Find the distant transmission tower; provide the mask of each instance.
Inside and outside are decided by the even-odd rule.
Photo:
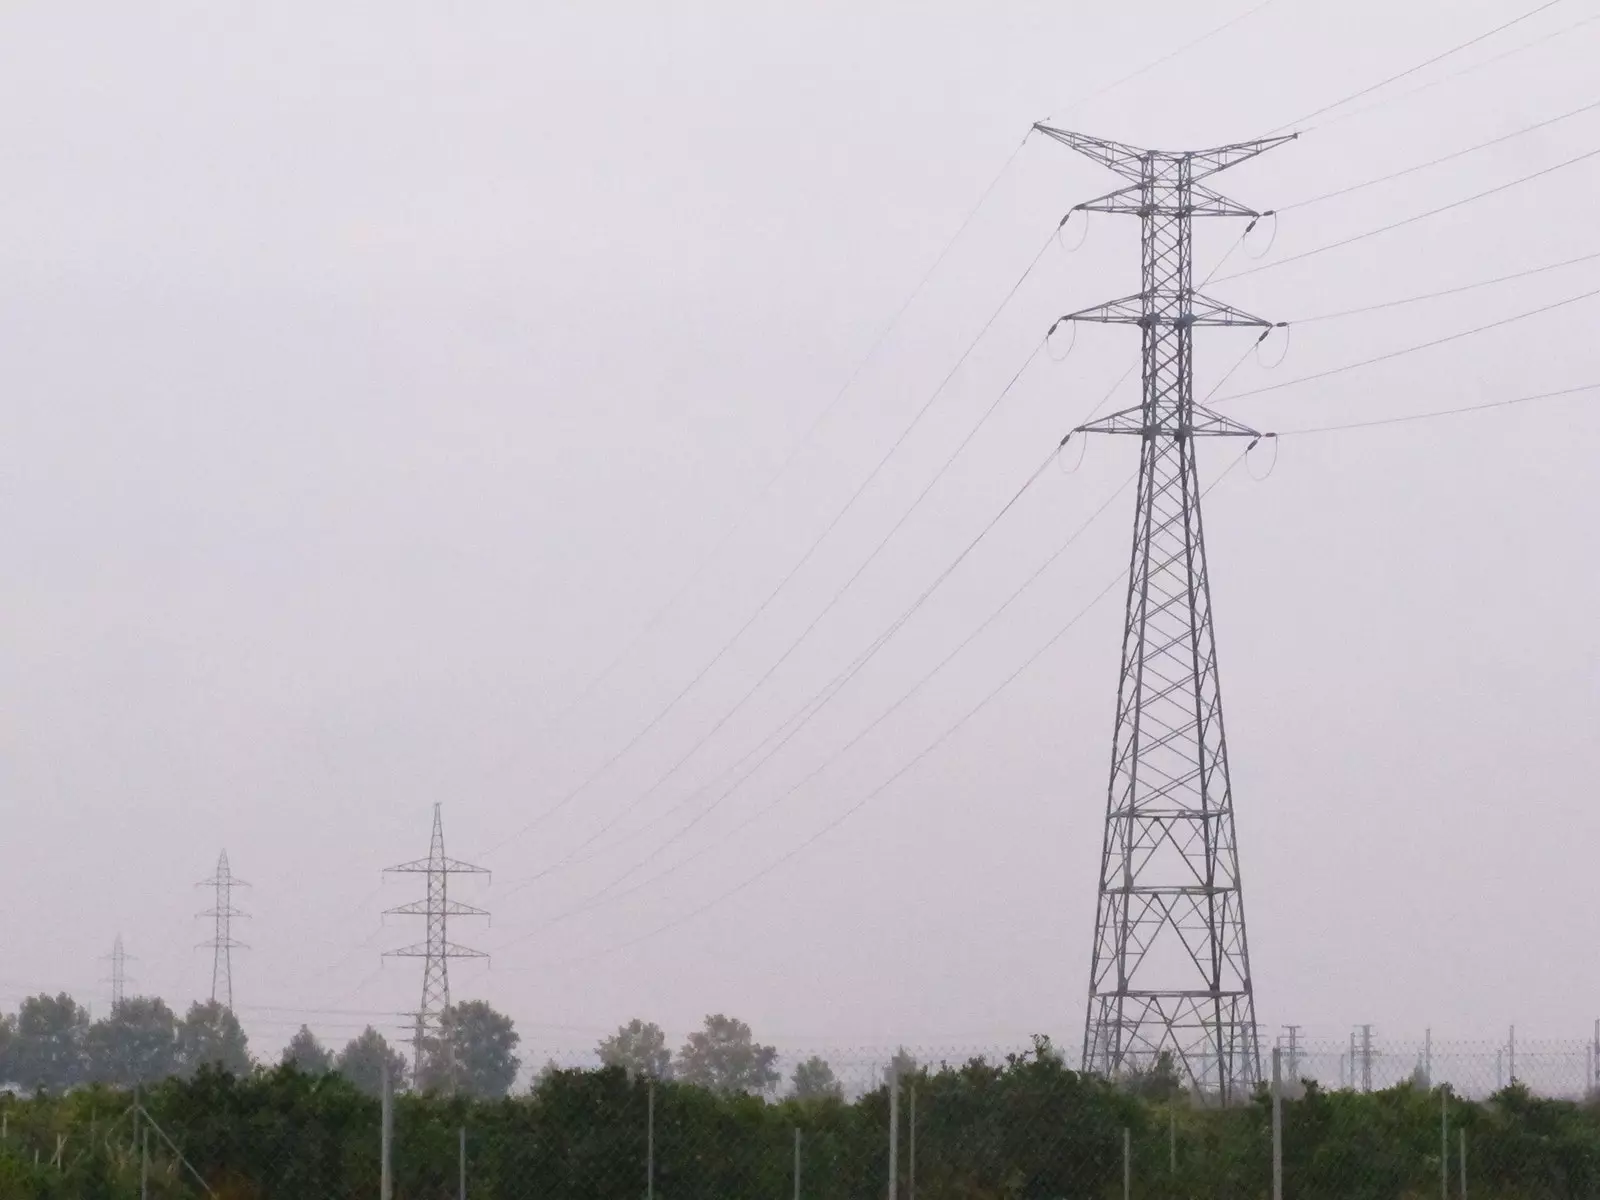
[[[231,971],[231,950],[248,948],[245,944],[234,939],[231,932],[232,920],[248,918],[248,914],[234,907],[232,900],[233,888],[250,886],[247,882],[232,875],[226,851],[220,853],[214,875],[195,886],[214,888],[214,906],[197,915],[213,919],[213,938],[200,946],[213,949],[213,974],[211,994],[212,1001],[219,1001],[231,1011],[233,1007],[233,993]]]
[[[425,941],[387,952],[386,956],[424,958],[424,967],[421,1001],[415,1016],[413,1051],[413,1075],[415,1086],[422,1087],[434,1047],[441,1047],[448,1057],[450,1044],[442,1035],[442,1016],[450,1005],[448,963],[451,958],[488,958],[483,952],[449,942],[448,921],[451,916],[488,916],[488,911],[448,898],[448,878],[454,874],[489,874],[488,870],[445,856],[440,804],[435,804],[429,857],[386,868],[389,872],[427,875],[427,898],[386,910],[387,914],[425,916],[427,935]],[[445,1079],[453,1077],[446,1061]]]
[[[1164,1057],[1194,1084],[1228,1102],[1260,1079],[1260,1061],[1216,659],[1194,446],[1196,437],[1261,437],[1257,431],[1194,403],[1192,335],[1195,325],[1270,328],[1271,323],[1195,293],[1192,275],[1192,217],[1260,217],[1202,185],[1202,180],[1290,140],[1294,134],[1200,151],[1157,152],[1040,125],[1042,132],[1124,177],[1131,185],[1076,207],[1080,211],[1138,215],[1142,229],[1142,284],[1138,293],[1063,317],[1070,320],[1137,325],[1142,330],[1142,403],[1074,430],[1138,436],[1142,447],[1084,1041],[1084,1064],[1108,1076],[1151,1069]]]
[[[126,976],[126,964],[129,958],[125,953],[121,933],[115,935],[112,952],[100,961],[110,962],[111,1011],[115,1013],[121,1006],[125,997],[126,984],[132,981]]]

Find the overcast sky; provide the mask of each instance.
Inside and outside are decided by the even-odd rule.
[[[1252,6],[1249,4],[8,4],[0,18],[0,603],[1,1001],[64,987],[104,1012],[106,955],[120,930],[136,984],[181,1006],[210,988],[202,880],[224,846],[248,891],[235,998],[258,1051],[278,1047],[303,1019],[333,1041],[416,1005],[421,964],[378,957],[424,936],[419,922],[379,912],[422,895],[416,876],[381,884],[381,867],[426,854],[432,804],[442,802],[449,852],[494,870],[455,893],[494,912],[451,933],[494,960],[456,965],[453,990],[511,1012],[536,1059],[639,1015],[680,1034],[720,1010],[789,1045],[989,1044],[1047,1031],[1075,1048],[1081,1035],[1121,617],[1117,587],[947,741],[878,789],[1113,583],[1126,560],[1133,497],[1125,490],[996,622],[872,733],[856,736],[962,641],[1128,479],[1137,446],[1111,438],[1049,470],[884,650],[755,775],[710,809],[730,771],[866,647],[931,582],[1136,359],[1135,331],[1094,326],[1035,360],[897,534],[789,658],[720,726],[894,526],[1060,313],[1137,290],[1137,223],[1099,216],[1053,245],[870,486],[767,608],[662,719],[650,724],[755,612],[912,421],[1072,205],[1113,188],[1114,176],[1033,136],[849,391],[829,405],[1037,119],[1169,149],[1255,138],[1533,8],[1505,0],[1333,5],[1277,0],[1125,84],[1105,88]],[[1259,450],[1207,497],[1207,529],[1255,982],[1264,1033],[1289,1020],[1336,1039],[1364,1020],[1388,1036],[1585,1037],[1600,1007],[1594,916],[1600,898],[1593,462],[1600,442],[1600,392],[1463,416],[1295,438]],[[1216,181],[1246,205],[1279,208],[1499,137],[1595,101],[1600,8],[1571,0],[1307,125],[1305,137]],[[1210,288],[1239,307],[1287,321],[1468,284],[1594,252],[1599,157],[1354,244]],[[1226,411],[1261,428],[1300,429],[1450,408],[1600,381],[1595,299],[1383,363],[1237,400]],[[1411,175],[1288,213],[1230,254],[1218,280],[1513,181],[1600,146],[1600,108]],[[1415,305],[1306,325],[1236,371],[1218,395],[1284,382],[1507,317],[1600,287],[1599,259]],[[1198,337],[1198,389],[1208,392],[1249,347],[1248,331]],[[1215,221],[1197,232],[1197,275],[1230,251],[1240,225]],[[1238,447],[1201,448],[1214,479]]]

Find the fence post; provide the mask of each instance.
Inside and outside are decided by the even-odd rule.
[[[459,1167],[458,1200],[466,1200],[467,1194],[466,1130],[464,1124],[458,1128],[459,1138],[458,1161]]]
[[[1459,1166],[1460,1188],[1460,1200],[1467,1200],[1468,1193],[1467,1170],[1467,1139],[1466,1130],[1464,1126],[1458,1130],[1459,1144]]]
[[[889,1109],[889,1174],[887,1194],[889,1200],[896,1200],[897,1196],[899,1111],[899,1095],[898,1062],[892,1061],[887,1073]]]
[[[1123,1129],[1123,1200],[1131,1200],[1131,1135],[1130,1130],[1126,1125]]]
[[[655,1114],[655,1081],[652,1077],[647,1086],[647,1200],[654,1200],[655,1154],[655,1138],[654,1134]]]
[[[801,1146],[802,1136],[801,1131],[797,1126],[794,1131],[794,1143],[793,1152],[794,1156],[793,1185],[793,1192],[794,1200],[801,1200]]]
[[[917,1135],[917,1091],[915,1080],[908,1087],[909,1110],[908,1115],[908,1185],[907,1192],[908,1200],[916,1200],[916,1157]]]
[[[1275,1045],[1272,1052],[1272,1200],[1283,1200],[1283,1128],[1281,1048]]]
[[[1441,1096],[1441,1173],[1440,1178],[1441,1200],[1449,1200],[1448,1187],[1449,1150],[1448,1127],[1448,1106],[1449,1094],[1446,1085],[1439,1088]]]
[[[393,1192],[392,1164],[393,1120],[393,1090],[389,1064],[385,1055],[381,1070],[380,1098],[380,1200],[392,1200]]]

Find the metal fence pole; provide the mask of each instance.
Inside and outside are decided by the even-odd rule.
[[[654,1200],[655,1154],[655,1082],[652,1078],[647,1085],[647,1200]]]
[[[1449,1096],[1448,1088],[1442,1086],[1440,1090],[1441,1098],[1441,1172],[1440,1176],[1441,1200],[1449,1200],[1448,1181],[1449,1162],[1448,1111]]]
[[[1131,1200],[1131,1133],[1128,1127],[1123,1128],[1123,1200]]]
[[[1467,1200],[1468,1193],[1467,1170],[1467,1135],[1464,1125],[1458,1132],[1459,1144],[1459,1162],[1460,1200]]]
[[[897,1194],[899,1114],[899,1092],[898,1063],[891,1063],[887,1073],[888,1084],[889,1118],[888,1200],[896,1200]]]
[[[1283,1200],[1283,1124],[1281,1048],[1274,1045],[1272,1052],[1272,1200]]]
[[[467,1194],[467,1161],[466,1152],[467,1148],[465,1128],[463,1124],[459,1129],[459,1138],[458,1161],[459,1170],[458,1193],[458,1200],[466,1200]]]
[[[393,1194],[392,1161],[393,1121],[393,1083],[386,1055],[381,1070],[380,1133],[380,1200],[392,1200]]]
[[[916,1157],[917,1135],[917,1090],[914,1080],[908,1087],[909,1110],[908,1115],[908,1184],[907,1192],[908,1200],[916,1200]]]

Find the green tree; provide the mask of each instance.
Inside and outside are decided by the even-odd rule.
[[[83,1081],[85,1069],[85,1052],[89,1022],[88,1013],[64,992],[54,997],[42,994],[24,999],[17,1015],[10,1053],[9,1080],[31,1092],[42,1088],[49,1092],[60,1092]]]
[[[392,1049],[382,1035],[369,1025],[360,1035],[349,1042],[339,1054],[336,1063],[336,1071],[357,1088],[371,1097],[381,1095],[384,1063],[388,1064],[390,1081],[395,1090],[400,1090],[407,1075],[407,1065],[404,1057]]]
[[[843,1089],[829,1063],[819,1056],[814,1055],[797,1065],[792,1077],[793,1095],[795,1099],[806,1101],[829,1099],[842,1099]]]
[[[672,1055],[666,1044],[666,1035],[658,1025],[635,1018],[626,1025],[619,1027],[616,1033],[601,1040],[597,1048],[600,1059],[604,1065],[622,1067],[632,1079],[642,1076],[659,1080],[670,1078],[672,1067]]]
[[[126,1087],[154,1082],[176,1073],[179,1067],[178,1046],[178,1020],[166,1003],[158,997],[129,997],[118,1004],[110,1015],[89,1027],[86,1043],[90,1077],[96,1081]]]
[[[1121,1080],[1124,1090],[1149,1100],[1162,1101],[1170,1100],[1184,1091],[1184,1082],[1171,1050],[1161,1050],[1153,1062],[1146,1065],[1133,1065],[1127,1068]]]
[[[319,1075],[329,1073],[333,1068],[333,1054],[316,1037],[309,1027],[303,1024],[283,1051],[282,1062],[286,1065],[291,1065],[306,1075]]]
[[[180,1070],[187,1075],[193,1075],[206,1065],[225,1073],[242,1077],[250,1071],[251,1065],[247,1037],[233,1012],[218,1001],[193,1002],[178,1030],[178,1057]]]
[[[0,1087],[5,1082],[11,1081],[12,1055],[15,1038],[16,1019],[9,1014],[0,1014]]]
[[[678,1057],[677,1078],[722,1093],[766,1093],[782,1078],[775,1067],[777,1049],[755,1043],[750,1027],[742,1021],[719,1014],[706,1016],[703,1030],[690,1034]]]
[[[498,1012],[485,1001],[467,1001],[450,1007],[442,1013],[439,1044],[429,1052],[422,1090],[455,1091],[480,1099],[497,1099],[506,1096],[515,1080],[521,1062],[514,1052],[520,1040],[512,1019]]]

